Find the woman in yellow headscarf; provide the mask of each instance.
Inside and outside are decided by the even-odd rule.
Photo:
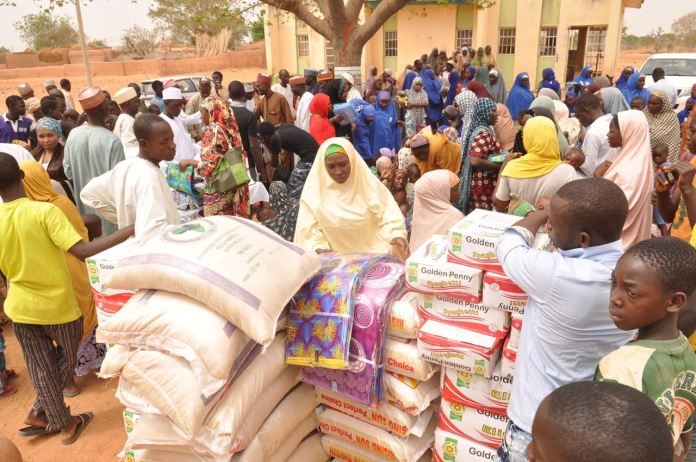
[[[562,186],[571,181],[582,178],[581,174],[576,172],[574,167],[560,160],[560,151],[556,126],[549,118],[539,116],[531,118],[525,125],[523,141],[528,154],[517,158],[510,157],[502,167],[494,199],[494,205],[497,211],[506,212],[511,201],[523,201],[535,206],[541,198],[551,198]]]
[[[330,138],[321,145],[302,192],[294,242],[315,251],[360,252],[406,256],[408,251],[407,235],[404,218],[397,204],[389,191],[370,170],[349,141],[343,138]]]
[[[83,316],[83,337],[78,348],[78,359],[75,372],[79,377],[99,368],[106,353],[106,346],[95,342],[95,331],[97,324],[96,312],[85,262],[66,251],[66,264],[71,276],[74,294]],[[20,167],[24,174],[23,184],[28,197],[32,200],[51,203],[60,209],[66,216],[84,242],[88,242],[88,231],[75,205],[65,196],[59,195],[54,191],[48,174],[38,162],[30,160],[20,162]],[[76,396],[80,392],[73,380],[69,380],[63,394],[67,396]]]

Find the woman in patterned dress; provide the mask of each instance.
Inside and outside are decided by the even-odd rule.
[[[219,97],[209,97],[201,105],[201,109],[203,122],[206,127],[202,136],[202,144],[201,161],[198,167],[198,173],[205,178],[206,185],[203,192],[203,198],[204,216],[221,215],[229,215],[250,218],[249,187],[245,185],[232,191],[222,192],[215,191],[209,183],[212,174],[227,151],[236,146],[242,146],[242,139],[233,113],[230,109]],[[248,152],[243,153],[244,162],[247,163]]]

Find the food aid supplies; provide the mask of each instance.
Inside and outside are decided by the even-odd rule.
[[[514,313],[523,314],[528,301],[528,295],[505,275],[501,273],[490,272],[486,272],[483,281],[483,296],[482,305],[491,308],[510,312]]]
[[[523,316],[515,314],[512,317],[511,329],[510,333],[509,348],[515,349],[515,350],[519,348],[519,342],[523,325]]]
[[[301,384],[288,394],[273,411],[263,424],[247,448],[233,457],[232,462],[251,462],[273,460],[271,456],[292,436],[295,446],[290,448],[290,452],[297,446],[306,435],[316,428],[316,418],[314,414],[316,406],[314,390],[311,385]],[[293,434],[296,430],[300,430],[297,434]]]
[[[389,318],[387,330],[387,334],[393,337],[408,339],[416,339],[421,320],[418,311],[418,295],[412,292],[406,292],[394,300],[389,311]]]
[[[510,347],[510,338],[508,338],[505,343],[502,351],[501,368],[501,374],[507,376],[512,376],[514,375],[516,359],[517,349]]]
[[[499,459],[496,450],[486,446],[438,428],[435,432],[434,457],[434,462],[497,462]]]
[[[245,358],[256,345],[250,338],[221,316],[198,302],[182,295],[161,291],[148,290],[139,292],[130,299],[123,309],[97,328],[97,340],[102,343],[119,344],[137,348],[155,349],[173,355],[182,357],[188,361],[203,387],[200,391],[204,396],[209,397],[221,389],[231,376],[235,376]]]
[[[425,381],[431,378],[437,372],[439,368],[433,364],[422,359],[417,347],[416,341],[391,338],[387,338],[384,349],[384,365],[386,370],[412,378],[421,381]]]
[[[431,402],[440,396],[439,382],[439,378],[435,375],[427,381],[420,381],[401,375],[390,372],[385,373],[385,381],[386,397],[387,401],[410,415],[418,417],[431,405]]]
[[[276,450],[266,460],[288,461],[292,454],[296,451],[306,438],[316,430],[317,425],[316,416],[312,413],[295,427]],[[320,461],[328,458],[321,447],[320,441],[318,434],[314,433],[317,438],[318,449],[323,455],[323,459],[319,456]],[[310,462],[318,456],[316,449],[307,455],[307,459],[302,462]]]
[[[93,295],[99,325],[103,324],[112,316],[116,313],[121,310],[134,293],[134,290],[127,289],[119,290],[110,289],[106,287],[106,281],[119,261],[130,254],[134,245],[134,241],[126,241],[119,245],[111,248],[93,256],[85,260]]]
[[[508,312],[486,306],[444,296],[434,295],[418,295],[419,312],[422,319],[430,319],[463,328],[503,338],[507,335],[510,328],[510,316]]]
[[[503,339],[431,320],[426,320],[419,331],[418,350],[422,358],[448,367],[452,367],[471,372],[477,376],[490,377],[499,359],[502,346]]]
[[[142,416],[141,414],[131,409],[126,408],[123,412],[123,418],[126,434],[129,438],[135,426]],[[118,456],[129,462],[142,462],[142,450],[125,450]]]
[[[467,372],[451,368],[443,368],[441,376],[441,388],[443,398],[450,402],[462,404],[469,407],[506,415],[511,393],[513,378],[501,373],[502,361],[499,361],[494,372],[490,378],[479,377]]]
[[[318,432],[303,441],[290,455],[287,459],[287,462],[325,462],[329,460],[329,455],[324,450],[321,443],[321,436]],[[276,461],[281,459],[272,459]]]
[[[157,289],[180,293],[200,302],[220,314],[258,343],[266,347],[274,340],[277,322],[286,305],[305,282],[309,280],[320,267],[319,257],[315,253],[288,242],[261,225],[242,218],[226,216],[215,216],[201,219],[177,226],[170,226],[144,240],[129,256],[122,258],[107,278],[106,287],[114,289]],[[270,272],[277,268],[283,268],[283,277],[272,278]]]
[[[496,246],[503,233],[521,219],[515,216],[481,209],[476,209],[449,230],[449,247],[448,258],[450,262],[479,268],[485,270],[495,270],[502,271],[496,253]]]
[[[358,445],[378,456],[390,460],[400,462],[416,462],[430,447],[433,441],[436,419],[433,418],[420,439],[414,436],[402,438],[388,432],[332,409],[328,408],[317,410],[317,419],[322,433],[339,437]]]
[[[348,441],[343,439],[328,435],[322,435],[321,442],[325,452],[333,456],[332,462],[388,462],[390,459],[378,456],[374,453]],[[432,458],[430,451],[426,451],[417,462],[431,462]]]
[[[441,402],[439,423],[438,427],[447,431],[464,437],[493,448],[497,448],[502,444],[502,440],[508,421],[507,416],[477,409],[466,407],[457,403],[452,403],[444,399]]]
[[[428,240],[409,257],[406,263],[407,271],[407,286],[413,291],[420,293],[447,296],[477,303],[481,301],[481,293],[483,273],[480,269],[447,262],[447,240],[446,236],[435,235]]]

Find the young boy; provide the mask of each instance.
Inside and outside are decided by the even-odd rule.
[[[672,163],[668,161],[669,147],[664,143],[657,143],[652,150],[652,156],[655,168],[655,178],[657,181],[659,172],[664,172],[669,176],[669,171],[672,166]],[[654,204],[653,209],[653,218],[663,236],[668,235],[668,230],[666,222],[660,213],[658,206]]]
[[[497,247],[497,254],[506,275],[530,296],[524,315],[524,325],[517,357],[516,370],[508,413],[510,420],[502,445],[498,452],[502,462],[525,461],[534,416],[541,401],[556,388],[575,381],[590,380],[600,358],[632,339],[633,332],[624,332],[614,325],[606,308],[609,296],[611,272],[622,253],[621,234],[628,210],[627,200],[622,190],[612,182],[601,178],[590,178],[571,182],[561,187],[553,198],[540,201],[539,208],[505,232]],[[555,253],[533,250],[531,246],[537,231],[546,224],[550,239],[559,251]]]
[[[165,177],[159,167],[161,161],[169,162],[174,159],[176,152],[172,130],[168,123],[161,118],[152,114],[142,114],[136,120],[133,127],[135,135],[139,143],[139,154],[118,164],[113,170],[90,181],[81,192],[83,202],[93,208],[105,219],[118,224],[119,228],[135,224],[135,237],[140,240],[145,239],[154,232],[158,232],[163,226],[170,224],[180,224],[180,217]]]
[[[679,239],[671,237],[664,237],[639,242],[628,250],[620,259],[612,275],[612,284],[609,313],[616,326],[625,331],[639,330],[635,340],[609,354],[600,361],[595,376],[596,381],[614,381],[637,389],[653,400],[665,418],[671,431],[677,460],[689,451],[691,443],[692,415],[696,401],[696,356],[686,338],[677,328],[678,315],[687,304],[687,300],[696,288],[696,249]]]
[[[585,462],[589,460],[596,462],[673,462],[671,436],[659,410],[650,399],[633,389],[620,384],[584,381],[565,385],[554,391],[542,401],[534,419],[532,433],[533,439],[528,448],[528,461],[533,462]]]
[[[124,241],[133,234],[133,228],[129,227],[103,239],[85,243],[62,212],[50,203],[30,201],[27,197],[22,183],[23,175],[14,157],[0,152],[0,193],[3,203],[0,208],[0,270],[7,277],[9,288],[4,311],[12,321],[16,337],[22,349],[32,382],[37,393],[37,398],[25,422],[29,426],[19,431],[22,436],[62,433],[64,444],[73,444],[94,416],[90,411],[73,417],[64,403],[62,392],[68,376],[75,370],[77,349],[82,335],[82,316],[72,291],[71,281],[65,261],[64,252],[70,252],[79,258],[84,259]]]

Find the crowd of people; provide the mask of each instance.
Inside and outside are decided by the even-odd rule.
[[[620,388],[565,387],[582,380],[613,381],[636,388],[656,403],[670,427],[653,433],[650,459],[619,457],[599,460],[672,460],[658,454],[667,436],[676,460],[684,460],[691,447],[691,415],[696,403],[696,358],[686,337],[696,346],[696,248],[696,193],[696,85],[683,112],[675,112],[677,93],[659,68],[653,72],[654,85],[645,89],[645,77],[627,67],[616,80],[585,67],[569,85],[561,85],[552,69],[545,69],[536,86],[523,71],[508,90],[490,46],[447,53],[433,48],[398,75],[371,67],[361,88],[353,74],[305,69],[302,75],[260,73],[254,83],[231,81],[226,86],[219,71],[199,82],[198,94],[186,100],[174,80],[152,82],[153,98],[145,105],[139,84],[129,84],[112,95],[97,86],[82,90],[74,101],[69,80],[44,82],[46,95],[38,98],[28,82],[6,99],[7,111],[0,123],[0,268],[10,287],[4,306],[22,349],[38,397],[19,433],[25,436],[62,433],[65,445],[74,442],[93,417],[87,412],[73,416],[63,400],[81,392],[72,378],[98,369],[105,350],[93,337],[97,321],[83,259],[133,236],[137,241],[181,220],[171,189],[200,197],[202,216],[229,215],[258,220],[285,239],[319,252],[363,252],[394,255],[404,260],[434,234],[442,234],[475,208],[517,215],[522,220],[507,232],[496,250],[507,275],[530,295],[504,443],[499,452],[502,461],[582,460],[568,455],[569,448],[592,445],[592,440],[569,445],[547,427],[568,409],[556,401],[577,399],[577,393],[616,395],[616,403],[628,396]],[[14,371],[4,365],[4,341],[0,335],[0,397],[12,395]],[[530,249],[536,232],[545,225],[558,252],[544,253]],[[637,445],[640,434],[610,442],[606,450]],[[578,422],[564,421],[568,433],[592,422],[578,412]],[[266,200],[258,200],[252,188],[267,189]],[[605,417],[609,421],[625,410],[618,409]]]

